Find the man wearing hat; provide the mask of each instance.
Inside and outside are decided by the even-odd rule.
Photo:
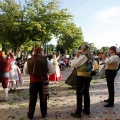
[[[2,102],[7,102],[8,100],[8,84],[9,76],[9,72],[11,68],[11,61],[12,63],[14,61],[14,57],[12,53],[10,51],[9,54],[10,58],[6,58],[5,55],[4,51],[0,51],[0,82],[2,83],[2,87],[3,87],[5,93],[5,97],[1,99],[0,100]]]
[[[109,99],[103,101],[108,103],[107,104],[103,106],[106,107],[113,107],[114,105],[114,85],[115,77],[117,73],[117,71],[119,64],[119,58],[117,54],[116,53],[116,47],[115,46],[111,46],[109,49],[109,53],[110,55],[108,58],[105,52],[103,55],[103,60],[106,66],[105,68],[106,70],[106,74],[105,72],[106,76],[108,91],[108,95],[109,93],[108,98]]]
[[[34,115],[36,103],[37,101],[37,95],[39,92],[40,102],[40,106],[42,117],[43,118],[45,118],[47,114],[47,97],[49,97],[48,88],[48,83],[49,85],[48,78],[48,73],[51,74],[53,74],[55,71],[54,67],[51,62],[46,59],[46,57],[44,57],[43,49],[39,47],[35,47],[34,50],[34,54],[32,58],[28,59],[29,60],[25,63],[23,71],[25,75],[29,74],[30,76],[30,81],[29,96],[30,94],[29,106],[28,115],[27,115],[29,119],[32,119]]]

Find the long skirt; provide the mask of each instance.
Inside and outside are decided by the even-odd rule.
[[[49,75],[49,81],[60,81],[62,78],[62,76],[60,72],[60,77],[59,75],[58,77],[56,73],[52,73],[54,74]]]
[[[53,67],[55,67],[55,73],[54,73],[50,75],[49,76],[49,81],[60,81],[62,78],[61,72],[59,66],[57,65]]]

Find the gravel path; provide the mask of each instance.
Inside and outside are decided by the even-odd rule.
[[[48,102],[48,114],[46,119],[42,119],[45,120],[78,120],[75,118],[71,117],[70,113],[73,111],[75,111],[76,105],[76,97],[75,90],[71,89],[72,88],[64,84],[64,82],[71,72],[73,70],[67,69],[69,70],[62,71],[63,80],[59,82],[54,84],[50,83],[50,99]],[[105,103],[103,101],[105,98],[106,100],[108,95],[107,91],[107,88],[105,79],[92,80],[90,89],[91,103],[91,115],[89,116],[83,116],[82,120],[120,120],[120,70],[116,78],[115,87],[115,106],[111,108],[105,108],[103,107]],[[22,77],[24,78],[25,83],[23,87],[18,89],[15,93],[10,93],[9,96],[9,102],[3,102],[5,103],[0,102],[0,120],[28,120],[26,116],[27,116],[28,107],[29,95],[28,91],[29,81],[29,77],[27,76]],[[41,120],[41,114],[39,108],[39,100],[38,100],[34,117],[34,120]],[[3,95],[3,91],[1,85],[0,86],[0,97],[4,96]]]

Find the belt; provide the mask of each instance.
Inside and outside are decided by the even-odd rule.
[[[2,74],[0,74],[0,77],[9,77],[9,72]]]
[[[91,72],[81,72],[77,71],[77,76],[82,76],[87,77],[91,77]]]

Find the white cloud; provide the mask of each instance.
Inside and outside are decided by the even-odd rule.
[[[120,7],[111,7],[113,8],[105,9],[96,13],[95,16],[96,20],[104,23],[116,23],[116,21],[119,22],[120,20]]]
[[[102,10],[95,13],[93,18],[92,21],[92,26],[91,26],[87,29],[84,31],[85,41],[92,42],[94,43],[96,47],[109,46],[116,45],[117,43],[119,47],[120,45],[120,7],[113,7],[111,8]]]

